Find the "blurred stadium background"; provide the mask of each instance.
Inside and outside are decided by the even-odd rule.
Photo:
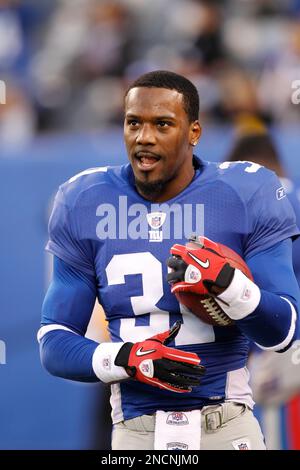
[[[254,117],[267,125],[277,145],[288,176],[292,177],[295,187],[300,179],[300,105],[292,103],[293,82],[300,79],[300,0],[150,0],[0,0],[0,79],[6,84],[6,104],[0,104],[0,151],[1,263],[0,327],[1,352],[0,363],[0,449],[104,449],[109,447],[110,429],[107,389],[99,385],[82,385],[52,378],[40,366],[35,335],[39,325],[40,309],[51,271],[51,258],[42,251],[47,238],[47,223],[52,200],[58,185],[74,174],[88,167],[126,162],[126,154],[122,140],[123,94],[128,84],[141,73],[157,69],[169,69],[189,77],[196,85],[200,93],[203,136],[195,152],[202,158],[213,161],[224,161],[235,140],[238,123]],[[300,403],[296,387],[284,403],[277,402],[260,406],[258,410],[271,448],[300,449]],[[105,324],[97,310],[89,331],[90,337],[105,338]]]

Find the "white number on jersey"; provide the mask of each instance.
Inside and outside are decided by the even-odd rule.
[[[142,274],[142,279],[143,295],[131,297],[131,303],[133,311],[136,316],[145,314],[146,312],[150,312],[150,320],[149,325],[135,326],[135,318],[121,318],[120,335],[124,342],[129,341],[134,342],[141,341],[153,335],[169,329],[170,325],[169,312],[158,309],[156,305],[163,296],[163,278],[161,262],[149,252],[116,255],[113,256],[106,269],[108,285],[116,285],[125,284],[125,276],[132,274]],[[183,323],[175,341],[176,346],[187,344],[197,344],[211,342],[215,339],[213,327],[203,322],[181,305],[181,311],[183,319]]]
[[[262,166],[256,163],[255,163],[248,161],[238,161],[234,162],[224,162],[219,165],[219,168],[224,169],[228,169],[230,166],[231,165],[235,163],[249,163],[249,165],[243,169],[245,170],[243,171],[250,173],[256,173]]]

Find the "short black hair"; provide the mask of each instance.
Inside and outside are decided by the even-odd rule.
[[[190,123],[199,119],[199,97],[198,92],[194,84],[189,80],[183,76],[170,71],[158,70],[144,74],[139,77],[130,85],[126,91],[125,96],[126,97],[129,91],[133,88],[137,87],[160,88],[164,88],[177,91],[183,95],[183,105]]]

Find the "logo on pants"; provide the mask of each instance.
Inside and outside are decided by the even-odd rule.
[[[249,439],[238,439],[240,440],[232,441],[232,444],[235,450],[251,450],[251,447]]]
[[[168,442],[166,446],[167,450],[186,450],[188,449],[188,445],[184,443],[178,442],[170,442],[169,444]]]
[[[167,418],[166,423],[172,425],[185,425],[189,424],[189,422],[187,416],[182,412],[173,412],[169,414]]]

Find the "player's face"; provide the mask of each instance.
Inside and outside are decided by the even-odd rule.
[[[174,197],[188,185],[193,177],[194,173],[192,162],[192,143],[198,141],[201,131],[198,121],[190,123],[183,105],[183,95],[172,89],[137,87],[130,90],[126,98],[125,109],[124,136],[128,154],[134,173],[138,192],[148,199],[160,202]]]

